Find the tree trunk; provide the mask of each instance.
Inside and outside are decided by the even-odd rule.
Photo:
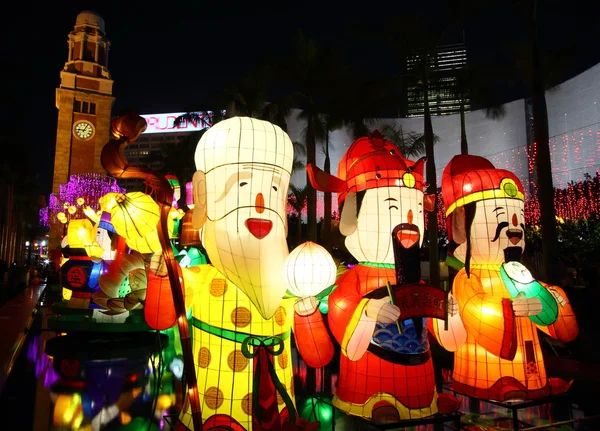
[[[461,131],[461,154],[468,154],[468,145],[466,133],[466,122],[464,106],[464,97],[462,101],[461,99],[460,111]]]
[[[534,140],[537,150],[537,156],[536,161],[538,197],[540,206],[541,222],[541,231],[545,281],[552,284],[559,284],[559,266],[557,236],[554,202],[554,192],[551,165],[551,159],[549,145],[549,135],[547,109],[544,83],[539,55],[535,15],[534,11],[531,17],[530,28],[532,44],[532,60],[533,64],[532,71],[532,101]]]
[[[324,192],[324,215],[322,241],[326,248],[329,248],[331,245],[331,235],[332,213],[332,192]],[[331,165],[329,153],[329,129],[326,130],[325,153],[324,170],[327,174],[331,174]]]
[[[437,195],[437,187],[436,170],[434,156],[434,137],[429,106],[428,83],[427,71],[424,71],[423,76],[424,112],[424,136],[426,148],[426,175],[428,186],[427,193],[431,195],[435,198]],[[429,262],[430,271],[429,278],[429,284],[436,286],[440,286],[440,272],[438,242],[437,203],[437,199],[435,199],[434,210],[428,213]],[[426,63],[424,67],[428,67]]]
[[[317,225],[316,204],[317,196],[316,189],[309,186],[307,192],[307,240],[317,243]],[[316,144],[314,126],[314,120],[313,113],[310,113],[307,118],[307,131],[306,135],[307,157],[307,165],[310,164],[316,165]],[[307,185],[310,185],[310,182],[307,171],[306,177]]]
[[[295,246],[297,247],[298,246],[302,243],[302,229],[301,210],[298,214],[297,223],[296,238],[296,242]]]

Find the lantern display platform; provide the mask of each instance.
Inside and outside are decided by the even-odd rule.
[[[145,321],[143,309],[133,310],[116,316],[104,315],[100,309],[84,309],[68,308],[65,306],[66,302],[60,302],[52,305],[52,310],[56,315],[48,317],[48,329],[56,331],[68,332],[95,332],[108,333],[113,332],[117,333],[128,332],[143,332],[152,330]]]
[[[357,429],[362,430],[379,430],[402,429],[433,424],[442,424],[452,423],[452,429],[460,429],[463,413],[459,412],[451,413],[438,413],[424,418],[403,420],[394,422],[376,422],[364,417],[356,416],[348,416],[356,421]],[[331,418],[337,417],[336,412],[337,408],[331,403],[331,395],[319,394],[313,397],[323,404],[328,405],[331,409]],[[336,428],[336,420],[331,420],[331,430],[334,431]]]
[[[468,405],[477,405],[476,410],[480,410],[480,406],[487,403],[492,406],[500,407],[507,410],[508,416],[497,416],[493,417],[493,422],[510,422],[513,430],[517,430],[525,428],[534,427],[535,425],[519,419],[519,411],[534,407],[551,404],[556,405],[563,405],[568,413],[568,420],[573,419],[572,397],[567,393],[564,393],[536,399],[520,401],[497,401],[472,397],[461,393],[457,391],[451,390],[456,396],[460,396],[464,398]],[[492,409],[489,411],[472,411],[469,413],[475,413],[483,417],[487,415],[498,414],[498,410]],[[552,424],[545,424],[549,426]]]

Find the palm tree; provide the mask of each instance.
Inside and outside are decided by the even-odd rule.
[[[308,183],[303,187],[298,187],[290,183],[288,199],[288,203],[291,207],[295,214],[297,218],[296,229],[296,242],[295,246],[301,245],[302,241],[302,212],[306,204],[308,192],[311,187]]]
[[[559,259],[554,202],[554,192],[551,165],[551,159],[549,145],[549,130],[547,108],[545,96],[545,88],[537,35],[537,0],[532,0],[529,21],[529,34],[531,39],[532,87],[531,97],[532,101],[534,141],[537,145],[537,155],[536,162],[538,186],[538,194],[540,207],[543,257],[546,282],[554,284],[559,283]]]
[[[401,125],[390,124],[386,124],[381,127],[381,132],[384,137],[399,148],[404,157],[409,158],[417,158],[423,155],[426,151],[425,139],[423,135],[413,131],[404,131]],[[434,134],[434,144],[439,143],[439,137]]]
[[[343,123],[340,119],[335,117],[331,112],[320,116],[321,124],[320,130],[324,136],[321,140],[322,144],[323,144],[322,149],[324,156],[324,165],[323,169],[327,174],[331,174],[331,167],[330,150],[331,146],[330,141],[330,133],[335,130],[341,128]],[[325,246],[327,248],[331,246],[332,219],[332,192],[324,192],[324,215],[322,227],[322,242]]]
[[[277,78],[284,95],[280,99],[293,104],[301,110],[296,117],[306,123],[304,138],[306,150],[306,164],[316,165],[316,148],[317,138],[316,129],[319,123],[320,110],[319,109],[320,95],[324,94],[324,73],[325,57],[315,41],[305,36],[302,31],[298,31],[296,42],[296,49],[294,55],[290,58],[285,58],[275,64],[277,74],[272,76]],[[309,187],[307,191],[307,224],[308,240],[317,242],[316,200],[317,194],[314,188]],[[308,172],[306,178],[306,183],[309,184]]]
[[[522,19],[529,38],[523,44],[504,44],[507,56],[511,61],[512,71],[508,70],[505,79],[513,80],[522,92],[529,95],[532,106],[533,143],[536,147],[537,156],[535,162],[534,183],[536,187],[534,191],[539,201],[541,217],[541,230],[544,278],[548,283],[559,283],[559,258],[554,201],[554,192],[549,144],[549,127],[545,92],[556,90],[566,73],[566,66],[574,56],[574,50],[570,47],[553,51],[541,49],[537,34],[538,23],[537,16],[537,0],[513,0],[502,5],[517,17]]]
[[[430,94],[429,87],[430,81],[435,80],[434,70],[437,47],[445,34],[448,24],[444,26],[436,26],[436,23],[425,21],[419,17],[409,17],[405,16],[392,20],[389,30],[394,47],[401,47],[407,57],[410,53],[417,54],[412,56],[413,62],[407,67],[403,77],[408,83],[416,88],[423,100],[424,112],[424,131],[425,151],[427,160],[426,169],[426,180],[428,184],[427,194],[437,197],[437,183],[434,150],[434,137],[429,102]],[[430,273],[430,284],[439,285],[440,277],[437,212],[435,209],[428,213],[428,229]]]

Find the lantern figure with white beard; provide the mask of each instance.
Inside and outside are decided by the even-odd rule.
[[[428,338],[426,317],[403,319],[400,308],[394,304],[401,291],[400,286],[389,287],[395,297],[390,299],[387,285],[396,285],[398,273],[419,270],[418,253],[424,233],[424,211],[431,206],[423,191],[423,177],[424,159],[414,162],[403,157],[397,147],[376,131],[371,136],[358,139],[348,149],[338,165],[338,177],[325,173],[312,165],[307,166],[311,184],[318,190],[337,193],[341,210],[340,231],[346,238],[345,245],[359,263],[341,275],[336,282],[337,286],[329,296],[329,326],[342,349],[339,378],[333,404],[346,413],[381,421],[394,421],[426,417],[439,412],[449,412],[458,408],[458,401],[448,394],[437,394]],[[411,267],[396,266],[393,233],[397,236],[397,247],[417,253],[416,263]]]
[[[183,271],[187,292],[195,283],[192,307],[193,345],[197,370],[198,392],[201,405],[204,429],[261,430],[280,430],[283,423],[294,422],[295,414],[290,343],[292,316],[292,299],[283,299],[286,288],[282,275],[284,262],[289,253],[286,241],[287,224],[286,205],[293,155],[292,141],[280,128],[268,122],[244,117],[236,117],[217,123],[201,137],[195,154],[196,172],[193,178],[194,209],[193,227],[201,230],[201,239],[211,263],[197,268],[203,274],[192,279],[190,271]],[[181,423],[190,429],[193,425],[191,411],[187,402],[180,416]]]
[[[470,155],[458,155],[453,158],[444,170],[442,181],[442,189],[448,223],[449,254],[464,265],[453,281],[449,323],[447,331],[437,320],[432,321],[438,341],[448,350],[455,352],[453,379],[453,386],[456,391],[478,398],[505,401],[539,398],[563,392],[570,386],[566,381],[547,377],[537,331],[538,329],[563,342],[571,341],[577,336],[578,327],[571,305],[562,289],[535,280],[525,266],[519,263],[524,246],[524,192],[520,180],[511,172],[496,168],[486,158]]]

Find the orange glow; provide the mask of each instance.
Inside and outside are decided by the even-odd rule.
[[[559,287],[547,285],[535,280],[527,268],[519,262],[524,245],[524,233],[522,228],[524,191],[519,179],[511,172],[496,168],[488,160],[478,156],[460,155],[453,158],[443,172],[442,190],[448,221],[449,238],[454,248],[448,252],[465,265],[454,278],[452,292],[456,307],[445,330],[439,321],[432,322],[438,342],[448,350],[455,352],[452,389],[469,396],[502,401],[534,399],[564,392],[570,386],[567,382],[547,376],[538,333],[538,329],[563,342],[571,341],[577,336],[578,330],[576,319],[566,296]]]
[[[131,419],[131,415],[125,412],[121,412],[121,419],[122,425],[126,425],[130,423],[132,418]]]

